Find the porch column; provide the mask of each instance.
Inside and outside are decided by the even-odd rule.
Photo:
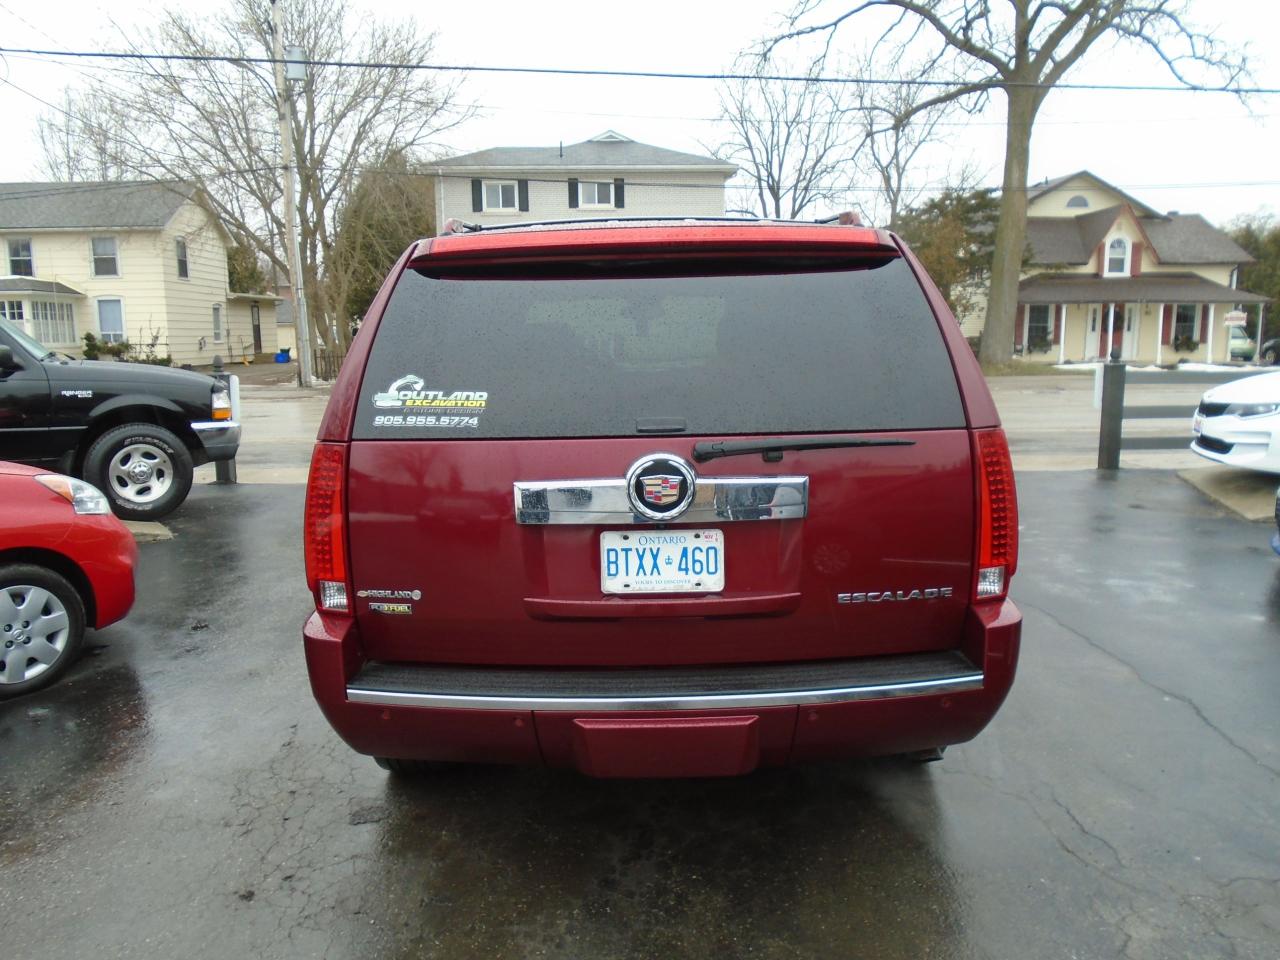
[[[1157,309],[1156,361],[1156,366],[1162,365],[1162,349],[1164,333],[1164,304],[1160,303]]]
[[[1114,337],[1115,303],[1112,302],[1108,304],[1107,323],[1107,334],[1106,349],[1102,360],[1107,361],[1113,348]]]
[[[1067,320],[1067,304],[1060,304],[1055,306],[1055,320],[1061,324],[1058,328],[1059,338],[1059,364],[1065,363],[1065,351]],[[1057,313],[1060,313],[1060,322],[1058,319]]]
[[[1214,322],[1215,304],[1210,303],[1208,306],[1208,318],[1207,359],[1209,363],[1213,363],[1214,327]]]

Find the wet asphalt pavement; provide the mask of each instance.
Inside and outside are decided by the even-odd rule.
[[[139,601],[128,621],[89,637],[94,650],[55,688],[0,706],[0,951],[7,960],[100,957],[481,957],[1274,958],[1280,954],[1280,560],[1267,549],[1268,527],[1234,518],[1169,473],[1129,472],[1109,480],[1082,472],[1022,475],[1023,565],[1013,590],[1026,615],[1021,672],[1005,708],[983,735],[924,768],[882,759],[766,772],[726,781],[616,782],[539,769],[465,768],[407,787],[348,750],[329,730],[309,696],[299,634],[309,606],[298,551],[301,487],[198,487],[170,525],[177,539],[142,546]]]

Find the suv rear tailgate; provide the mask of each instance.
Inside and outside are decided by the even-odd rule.
[[[516,481],[616,477],[655,446],[649,438],[475,443],[442,441],[354,442],[351,448],[349,526],[356,607],[368,657],[387,660],[527,664],[647,664],[769,661],[912,652],[959,644],[971,573],[974,493],[967,431],[914,433],[914,446],[786,453],[782,463],[764,464],[759,457],[724,458],[702,466],[698,476],[801,475],[809,477],[809,505],[806,519],[723,522],[725,589],[715,597],[603,596],[600,589],[600,532],[620,525],[517,525],[511,489]],[[386,592],[421,592],[409,615],[378,615],[368,607]],[[924,590],[949,588],[950,598],[924,599]],[[690,440],[663,444],[687,455]],[[856,594],[880,595],[850,603]],[[677,523],[671,529],[709,526]]]

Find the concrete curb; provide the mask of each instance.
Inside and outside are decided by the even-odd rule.
[[[172,532],[164,525],[158,522],[140,521],[123,521],[126,527],[131,533],[138,544],[170,540],[174,538]]]
[[[1225,467],[1182,470],[1177,473],[1180,478],[1212,499],[1247,520],[1254,521],[1272,521],[1274,517],[1277,485],[1280,479],[1274,475]]]

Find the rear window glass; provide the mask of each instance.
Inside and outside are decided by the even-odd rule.
[[[915,278],[901,259],[854,270],[723,276],[621,276],[544,279],[483,277],[438,279],[410,270],[400,278],[376,335],[363,381],[354,434],[357,439],[631,436],[641,432],[677,432],[704,435],[918,429],[963,427],[964,417],[954,373],[937,325]]]

